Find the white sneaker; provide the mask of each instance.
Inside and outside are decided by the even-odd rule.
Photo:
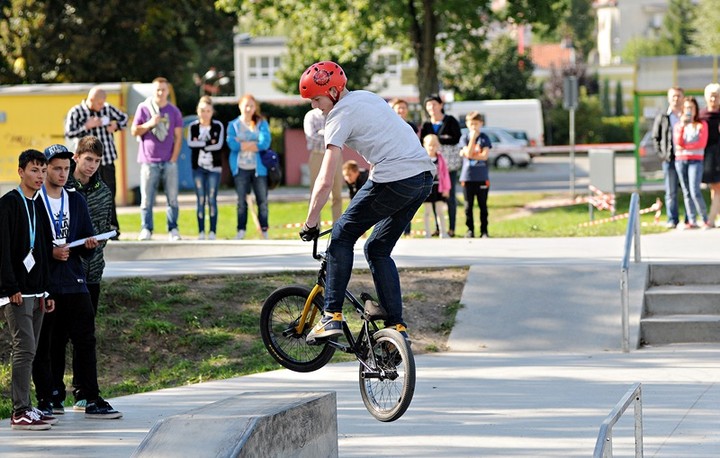
[[[208,240],[216,240],[216,236],[215,232],[210,231],[208,236]]]
[[[269,238],[268,231],[266,230],[264,231],[262,231],[262,238],[266,240],[270,239]]]
[[[246,232],[245,230],[239,230],[235,238],[237,240],[243,240],[245,236]]]
[[[204,232],[200,232],[198,236],[198,240],[205,240],[205,234]]]
[[[179,232],[177,228],[170,230],[169,239],[171,241],[177,241],[181,240],[181,238]]]
[[[140,233],[138,239],[140,241],[142,241],[151,240],[152,236],[152,232],[145,228],[143,228]]]

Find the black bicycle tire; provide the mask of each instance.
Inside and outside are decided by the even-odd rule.
[[[365,367],[361,363],[359,370],[359,382],[361,395],[366,408],[373,417],[382,422],[391,422],[400,418],[405,412],[411,403],[415,389],[416,371],[414,357],[409,345],[403,336],[397,331],[393,329],[383,329],[376,332],[373,336],[373,350],[378,357],[378,364],[384,364],[383,359],[387,357],[386,351],[381,348],[389,342],[394,346],[402,364],[402,373],[398,375],[401,380],[399,389],[397,381],[373,379],[364,377]],[[392,364],[396,366],[399,364],[394,360]]]
[[[262,340],[266,348],[272,357],[285,368],[298,372],[312,372],[326,365],[331,359],[335,350],[332,346],[326,344],[314,346],[307,344],[305,340],[307,333],[315,323],[309,323],[301,336],[287,337],[274,331],[275,325],[284,330],[292,325],[292,320],[299,318],[307,298],[311,292],[309,288],[302,286],[288,286],[277,289],[267,298],[263,304],[260,317],[260,327]],[[317,294],[312,303],[318,311],[317,320],[322,316],[323,304],[322,295]],[[286,307],[283,313],[284,317],[280,318],[280,312],[278,308],[282,305]]]

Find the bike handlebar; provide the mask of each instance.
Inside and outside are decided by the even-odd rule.
[[[332,228],[331,228],[324,231],[318,233],[318,234],[313,240],[313,258],[317,260],[323,259],[323,255],[318,253],[317,248],[318,244],[318,240],[322,237],[332,232]]]

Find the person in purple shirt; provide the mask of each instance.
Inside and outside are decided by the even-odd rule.
[[[183,121],[181,112],[177,107],[168,101],[169,85],[167,78],[157,77],[152,81],[154,94],[138,106],[130,132],[139,139],[138,161],[141,165],[140,191],[141,195],[141,220],[142,224],[139,240],[150,240],[154,229],[153,222],[153,206],[159,182],[162,178],[167,202],[167,226],[170,241],[180,240],[177,221],[179,212],[178,200],[179,184],[177,160],[181,149]]]

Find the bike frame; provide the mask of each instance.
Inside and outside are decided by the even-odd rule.
[[[339,343],[335,340],[329,340],[325,343],[343,352],[356,355],[357,359],[367,369],[366,377],[373,378],[383,377],[384,374],[373,370],[361,356],[364,350],[361,345],[364,341],[368,350],[372,346],[371,335],[380,329],[373,320],[369,319],[361,302],[350,292],[345,290],[345,298],[352,304],[362,321],[362,327],[357,336],[353,336],[346,322],[342,323],[344,336],[348,344]],[[321,261],[321,265],[316,283],[305,302],[303,310],[295,329],[298,334],[302,334],[309,317],[313,323],[319,310],[313,304],[315,297],[324,292],[327,267],[326,253],[318,253],[317,249],[318,239],[332,231],[326,230],[318,235],[313,242],[313,258]],[[377,367],[374,352],[370,352],[373,366]]]

